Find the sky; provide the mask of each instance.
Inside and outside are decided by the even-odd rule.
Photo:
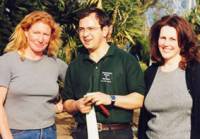
[[[178,15],[183,16],[193,8],[196,6],[196,0],[158,0],[156,6],[154,6],[148,9],[146,13],[145,12],[147,19],[147,24],[149,27],[157,20],[163,16],[169,14],[174,14],[174,13]]]

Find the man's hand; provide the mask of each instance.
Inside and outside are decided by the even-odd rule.
[[[111,99],[110,95],[100,92],[92,92],[90,93],[88,94],[90,95],[86,95],[85,98],[86,100],[90,100],[92,103],[92,104],[99,105],[101,104],[106,105],[110,105],[111,103]]]
[[[86,113],[90,112],[92,103],[91,99],[84,97],[85,98],[80,98],[80,99],[74,102],[75,106],[78,110],[79,111],[82,113]]]
[[[61,100],[55,105],[56,109],[56,113],[60,113],[63,112],[63,107],[62,100]]]
[[[63,105],[64,103],[64,110],[69,113],[74,115],[75,114],[78,112],[85,113],[91,112],[90,111],[92,107],[92,105],[91,107],[92,103],[91,99],[83,97],[84,98],[77,99],[79,100],[69,99],[65,101],[64,101]]]
[[[136,92],[132,92],[132,93],[125,95],[115,95],[116,98],[115,103],[115,107],[117,107],[130,110],[138,108],[141,108],[143,104],[144,96],[141,94]],[[93,92],[89,93],[89,95],[86,95],[86,98],[90,100],[92,100],[90,101],[96,105],[110,105],[112,102],[110,95],[100,92]]]

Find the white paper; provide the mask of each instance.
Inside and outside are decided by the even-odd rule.
[[[92,108],[90,112],[86,114],[86,121],[87,125],[88,139],[99,139],[99,136],[97,124],[96,115],[95,110],[93,105]]]

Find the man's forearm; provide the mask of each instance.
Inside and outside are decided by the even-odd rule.
[[[72,114],[72,115],[78,112],[78,109],[76,105],[76,101],[72,99],[70,99],[65,101],[64,102],[64,110],[70,114]]]
[[[116,95],[116,101],[114,105],[114,106],[126,109],[132,109],[141,108],[143,104],[144,96],[138,93],[134,92],[135,93],[131,93],[125,96]]]

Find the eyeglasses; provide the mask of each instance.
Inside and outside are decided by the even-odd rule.
[[[94,32],[101,28],[102,27],[87,27],[85,28],[82,27],[78,28],[78,33],[81,34],[82,34],[86,31],[90,33]]]

